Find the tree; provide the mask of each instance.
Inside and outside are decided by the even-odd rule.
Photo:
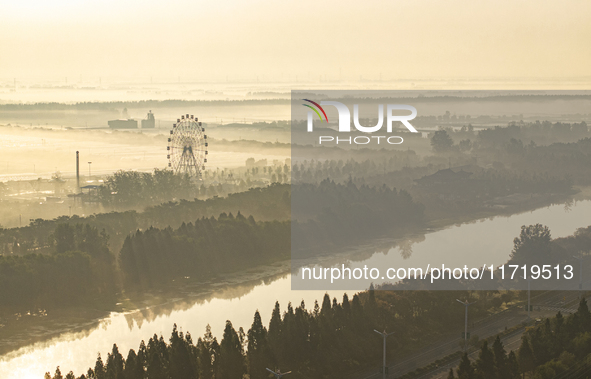
[[[184,338],[183,333],[178,332],[176,323],[174,325],[169,345],[170,355],[170,366],[169,371],[170,379],[193,379],[197,377],[197,368],[195,367],[196,357],[193,356],[192,351],[193,353],[192,345]]]
[[[455,379],[454,372],[453,373],[453,368],[450,368],[447,378],[448,379]]]
[[[220,347],[220,367],[221,377],[228,379],[241,379],[245,371],[244,359],[242,345],[239,337],[231,322],[227,319]]]
[[[197,344],[198,354],[198,358],[200,378],[205,379],[212,379],[214,374],[214,362],[215,358],[213,348],[213,343],[216,342],[211,332],[211,328],[209,324],[206,327],[206,331],[203,338],[199,338]]]
[[[52,379],[63,379],[63,377],[60,370],[59,365],[56,369],[55,373]]]
[[[525,153],[525,149],[522,141],[514,138],[510,138],[512,139],[507,143],[506,148],[507,153],[509,154],[518,155],[522,155]]]
[[[266,378],[268,375],[266,368],[270,366],[270,350],[267,338],[267,331],[263,324],[258,309],[255,313],[253,323],[247,334],[248,338],[247,357],[248,358],[249,374],[251,379],[259,379]]]
[[[513,262],[519,262],[528,261],[530,264],[534,258],[536,262],[543,262],[545,264],[552,262],[551,251],[552,251],[551,242],[551,235],[548,227],[540,224],[526,226],[522,225],[519,237],[514,238],[514,247],[510,257]]]
[[[488,342],[485,340],[482,345],[478,358],[476,362],[476,367],[478,371],[480,378],[489,379],[495,378],[495,358],[493,353],[488,347]]]
[[[474,368],[472,365],[467,353],[465,352],[462,357],[457,371],[458,377],[460,379],[474,379]]]
[[[530,345],[529,340],[527,336],[523,336],[521,345],[518,351],[518,359],[519,367],[520,371],[524,374],[533,371],[535,367],[534,355]]]
[[[499,336],[497,336],[493,344],[492,348],[494,357],[494,362],[497,379],[502,379],[507,378],[510,376],[508,368],[507,356],[502,342],[501,341]]]
[[[147,377],[151,379],[166,379],[166,375],[165,370],[164,363],[162,360],[162,356],[156,351],[149,354],[149,359],[146,372]]]
[[[452,149],[453,145],[453,141],[449,135],[446,130],[442,129],[435,132],[432,137],[430,142],[433,149],[436,153],[446,152]]]
[[[588,305],[585,298],[583,296],[580,301],[578,309],[576,313],[578,317],[578,320],[580,324],[580,331],[591,331],[591,314],[588,308]]]
[[[351,309],[348,296],[347,293],[344,293],[343,297],[342,306],[343,312],[346,318],[348,318],[350,315]]]
[[[124,379],[123,373],[124,361],[122,356],[119,352],[118,348],[115,343],[112,348],[112,352],[108,354],[107,362],[106,367],[107,379]]]
[[[280,309],[280,305],[278,301],[276,301],[271,317],[269,324],[268,335],[268,339],[271,351],[274,353],[272,358],[275,364],[277,363],[276,361],[281,354],[281,335],[282,323]]]
[[[130,349],[127,358],[125,362],[124,371],[124,379],[143,379],[144,375],[143,367],[143,363],[139,359],[137,355],[133,349]]]
[[[105,371],[103,362],[100,354],[99,352],[95,366],[94,371],[94,375],[96,379],[106,379]]]
[[[508,356],[507,362],[508,370],[509,373],[508,378],[515,379],[519,377],[519,366],[516,354],[513,350],[511,350]]]
[[[472,147],[472,142],[468,139],[464,139],[466,140],[461,140],[458,145],[460,151],[463,152],[469,151]]]

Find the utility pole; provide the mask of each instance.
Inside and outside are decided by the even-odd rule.
[[[266,368],[266,370],[272,373],[275,377],[275,378],[279,379],[286,375],[291,373],[291,371],[290,371],[283,373],[282,374],[278,368],[276,371],[274,371],[268,368]]]
[[[468,307],[476,302],[469,303],[467,299],[465,302],[464,302],[458,299],[456,299],[457,301],[465,306],[465,322],[464,341],[464,351],[468,350],[467,349],[468,341],[468,331],[467,333],[468,325]]]
[[[385,329],[384,332],[380,332],[374,329],[375,332],[379,334],[383,337],[383,365],[382,370],[383,376],[382,374],[383,379],[386,379],[387,372],[386,359],[386,341],[387,337],[393,334],[394,334],[394,332],[390,333],[386,333]]]

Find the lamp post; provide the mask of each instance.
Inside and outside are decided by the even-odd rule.
[[[573,257],[579,261],[579,269],[580,267],[579,274],[579,298],[582,298],[583,291],[582,290],[582,282],[583,268],[582,266],[584,257],[577,257],[575,256]]]
[[[465,306],[465,322],[464,341],[464,351],[468,350],[467,349],[468,339],[468,334],[467,330],[468,326],[468,307],[476,302],[469,303],[468,300],[464,301],[464,302],[458,299],[456,299],[457,301]]]
[[[383,376],[382,374],[383,379],[385,379],[387,372],[386,374],[387,369],[386,364],[386,341],[387,337],[393,334],[394,334],[394,332],[390,333],[386,333],[385,329],[384,332],[380,332],[374,329],[375,332],[379,334],[383,337],[383,365],[382,370]]]
[[[530,278],[526,278],[522,276],[521,278],[527,280],[528,284],[528,299],[527,312],[528,320],[531,320],[530,314],[531,304],[531,290],[530,292],[531,286],[531,276]]]
[[[91,164],[93,163],[89,161],[88,163],[89,167],[89,179],[91,176]]]

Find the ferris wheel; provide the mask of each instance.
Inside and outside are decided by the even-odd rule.
[[[199,179],[207,161],[208,148],[207,137],[204,133],[205,131],[200,121],[192,115],[187,114],[180,117],[170,131],[170,135],[168,139],[167,153],[168,167],[176,173],[187,174],[192,177]]]

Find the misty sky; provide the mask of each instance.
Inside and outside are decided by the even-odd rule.
[[[427,78],[450,77],[473,78],[567,78],[591,76],[591,2],[586,0],[547,1],[535,0],[516,0],[475,1],[471,0],[325,1],[221,0],[217,1],[53,0],[0,0],[0,79],[20,78],[101,77],[136,77],[175,78],[179,76],[203,79],[285,78],[316,79],[320,77],[351,79],[366,78]]]

